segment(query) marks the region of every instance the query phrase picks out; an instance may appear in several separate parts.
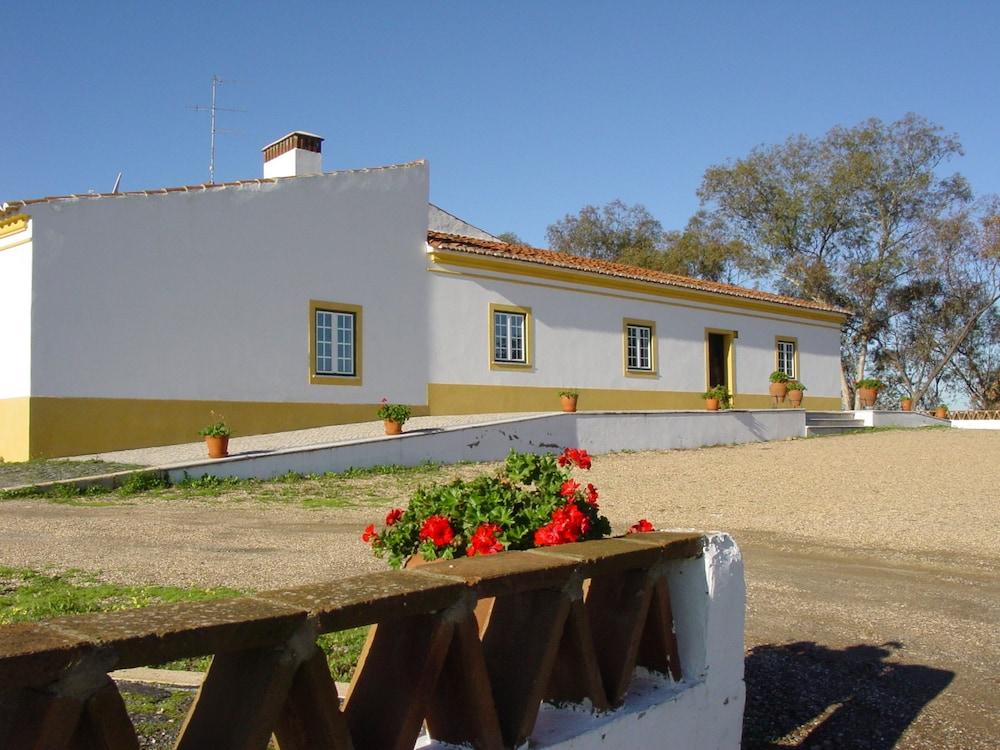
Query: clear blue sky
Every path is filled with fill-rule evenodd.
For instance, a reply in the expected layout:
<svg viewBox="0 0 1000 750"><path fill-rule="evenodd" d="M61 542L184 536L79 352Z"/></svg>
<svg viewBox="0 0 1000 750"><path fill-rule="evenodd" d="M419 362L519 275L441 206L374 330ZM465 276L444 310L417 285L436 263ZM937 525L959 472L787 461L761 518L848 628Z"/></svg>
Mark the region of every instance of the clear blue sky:
<svg viewBox="0 0 1000 750"><path fill-rule="evenodd" d="M697 207L696 190L706 167L799 132L815 135L874 116L890 121L912 110L960 135L967 154L951 166L968 177L977 193L1000 192L1000 3L994 2L358 2L38 2L10 3L3 10L0 200L111 189L117 171L124 171L123 190L187 184L207 181L208 117L185 106L208 103L211 74L238 81L220 89L220 106L246 108L246 114L220 113L220 126L237 131L219 136L216 180L257 177L261 170L260 146L292 129L305 129L325 136L324 165L327 171L429 158L433 202L493 232L512 230L534 244L544 244L546 226L570 212L617 198L645 204L668 228L680 227Z"/></svg>

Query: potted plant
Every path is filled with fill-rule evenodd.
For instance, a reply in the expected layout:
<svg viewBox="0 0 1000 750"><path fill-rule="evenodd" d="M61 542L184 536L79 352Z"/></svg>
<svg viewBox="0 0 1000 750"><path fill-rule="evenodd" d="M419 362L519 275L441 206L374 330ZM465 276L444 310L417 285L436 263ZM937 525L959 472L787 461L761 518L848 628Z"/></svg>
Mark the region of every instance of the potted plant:
<svg viewBox="0 0 1000 750"><path fill-rule="evenodd" d="M225 422L223 417L219 420L199 430L199 434L205 438L209 458L223 458L228 456L228 444L231 431Z"/></svg>
<svg viewBox="0 0 1000 750"><path fill-rule="evenodd" d="M377 530L375 524L368 525L361 536L377 556L388 557L389 565L397 569L405 563L410 567L419 560L451 559L457 556L489 555L507 550L520 550L607 537L612 532L608 519L600 514L597 489L591 483L583 484L570 476L574 469L589 470L592 461L586 450L568 448L559 455L536 455L512 451L499 471L469 480L457 479L447 484L417 488L407 509L392 509L386 517L384 526Z"/></svg>
<svg viewBox="0 0 1000 750"><path fill-rule="evenodd" d="M907 412L912 411L912 397L908 396L903 396L900 400L900 407L902 411Z"/></svg>
<svg viewBox="0 0 1000 750"><path fill-rule="evenodd" d="M722 385L718 385L703 393L706 405L706 410L713 411L717 411L721 408L726 409L730 408L731 402L731 396L726 386Z"/></svg>
<svg viewBox="0 0 1000 750"><path fill-rule="evenodd" d="M401 404L393 404L388 402L387 398L383 397L380 402L381 405L376 416L384 421L384 430L386 435L397 435L401 434L403 424L408 421L411 415L411 410L409 406Z"/></svg>
<svg viewBox="0 0 1000 750"><path fill-rule="evenodd" d="M940 403L936 408L935 413L935 417L942 419L946 419L948 414L948 406L944 403Z"/></svg>
<svg viewBox="0 0 1000 750"><path fill-rule="evenodd" d="M769 379L770 383L769 388L769 395L781 402L784 402L787 392L787 385L790 378L786 373L780 370L776 370L770 374Z"/></svg>
<svg viewBox="0 0 1000 750"><path fill-rule="evenodd" d="M874 407L879 390L884 386L883 382L876 378L865 378L855 382L855 384L860 402L863 408L869 408Z"/></svg>
<svg viewBox="0 0 1000 750"><path fill-rule="evenodd" d="M804 391L808 389L800 382L796 380L790 380L787 384L787 395L793 409L794 408L800 408L804 395Z"/></svg>
<svg viewBox="0 0 1000 750"><path fill-rule="evenodd" d="M564 390L559 393L563 413L564 412L576 412L579 392L574 390Z"/></svg>

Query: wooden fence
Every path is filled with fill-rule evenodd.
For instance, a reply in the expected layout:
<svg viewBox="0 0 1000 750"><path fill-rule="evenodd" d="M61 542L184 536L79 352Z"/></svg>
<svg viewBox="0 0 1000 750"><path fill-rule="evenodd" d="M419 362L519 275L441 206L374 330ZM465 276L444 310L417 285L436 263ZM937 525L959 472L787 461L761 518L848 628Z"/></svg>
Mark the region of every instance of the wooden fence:
<svg viewBox="0 0 1000 750"><path fill-rule="evenodd" d="M705 540L699 534L645 533L619 538L427 564L419 568L353 577L326 584L272 591L249 597L169 605L0 627L0 746L4 748L118 750L139 748L136 733L110 671L205 655L215 655L175 744L177 749L264 750L273 735L281 750L332 749L412 750L424 722L432 738L488 750L517 747L531 734L542 701L591 702L598 711L622 702L637 665L682 679L666 575L667 561L702 554ZM373 625L342 707L324 656L315 643L319 634Z"/></svg>
<svg viewBox="0 0 1000 750"><path fill-rule="evenodd" d="M954 420L1000 420L1000 410L960 410L958 411L952 411L948 412L948 418Z"/></svg>

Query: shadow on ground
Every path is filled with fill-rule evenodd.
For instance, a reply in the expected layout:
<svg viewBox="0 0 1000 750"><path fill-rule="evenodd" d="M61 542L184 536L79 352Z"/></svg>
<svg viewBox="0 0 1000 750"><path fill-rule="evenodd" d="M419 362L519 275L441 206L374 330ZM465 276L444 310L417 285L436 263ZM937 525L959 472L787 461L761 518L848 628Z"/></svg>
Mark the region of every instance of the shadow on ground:
<svg viewBox="0 0 1000 750"><path fill-rule="evenodd" d="M920 665L909 665L885 660L903 644L890 642L877 646L861 644L837 650L808 641L789 644L757 646L748 652L745 663L747 698L743 729L743 750L762 750L776 748L848 748L862 750L890 750L918 715L953 679L955 673Z"/></svg>

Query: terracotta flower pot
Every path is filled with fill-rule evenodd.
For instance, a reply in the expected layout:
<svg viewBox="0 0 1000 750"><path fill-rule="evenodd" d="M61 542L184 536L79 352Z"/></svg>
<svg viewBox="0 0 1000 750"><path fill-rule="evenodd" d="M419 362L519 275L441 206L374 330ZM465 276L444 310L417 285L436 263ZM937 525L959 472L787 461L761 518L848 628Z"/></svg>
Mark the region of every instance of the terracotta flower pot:
<svg viewBox="0 0 1000 750"><path fill-rule="evenodd" d="M384 422L384 430L386 435L398 435L402 433L402 423L390 419L386 419Z"/></svg>
<svg viewBox="0 0 1000 750"><path fill-rule="evenodd" d="M228 456L228 448L229 436L205 436L205 441L207 448L209 458L223 458Z"/></svg>
<svg viewBox="0 0 1000 750"><path fill-rule="evenodd" d="M578 396L570 396L562 395L560 397L562 409L563 412L577 412L577 404Z"/></svg>
<svg viewBox="0 0 1000 750"><path fill-rule="evenodd" d="M938 407L935 411L935 417L942 419L947 419L947 409L943 407Z"/></svg>
<svg viewBox="0 0 1000 750"><path fill-rule="evenodd" d="M779 382L777 383L770 383L769 392L771 396L779 399L779 401L784 402L787 392L787 384Z"/></svg>
<svg viewBox="0 0 1000 750"><path fill-rule="evenodd" d="M873 407L877 398L878 390L870 388L858 388L857 392L862 407Z"/></svg>
<svg viewBox="0 0 1000 750"><path fill-rule="evenodd" d="M801 405L803 399L804 393L802 390L788 390L787 395L792 407L795 408L799 408Z"/></svg>
<svg viewBox="0 0 1000 750"><path fill-rule="evenodd" d="M711 411L718 411L720 407L720 400L716 398L705 399L706 410Z"/></svg>
<svg viewBox="0 0 1000 750"><path fill-rule="evenodd" d="M901 399L900 405L901 411L908 412L912 411L912 399Z"/></svg>

